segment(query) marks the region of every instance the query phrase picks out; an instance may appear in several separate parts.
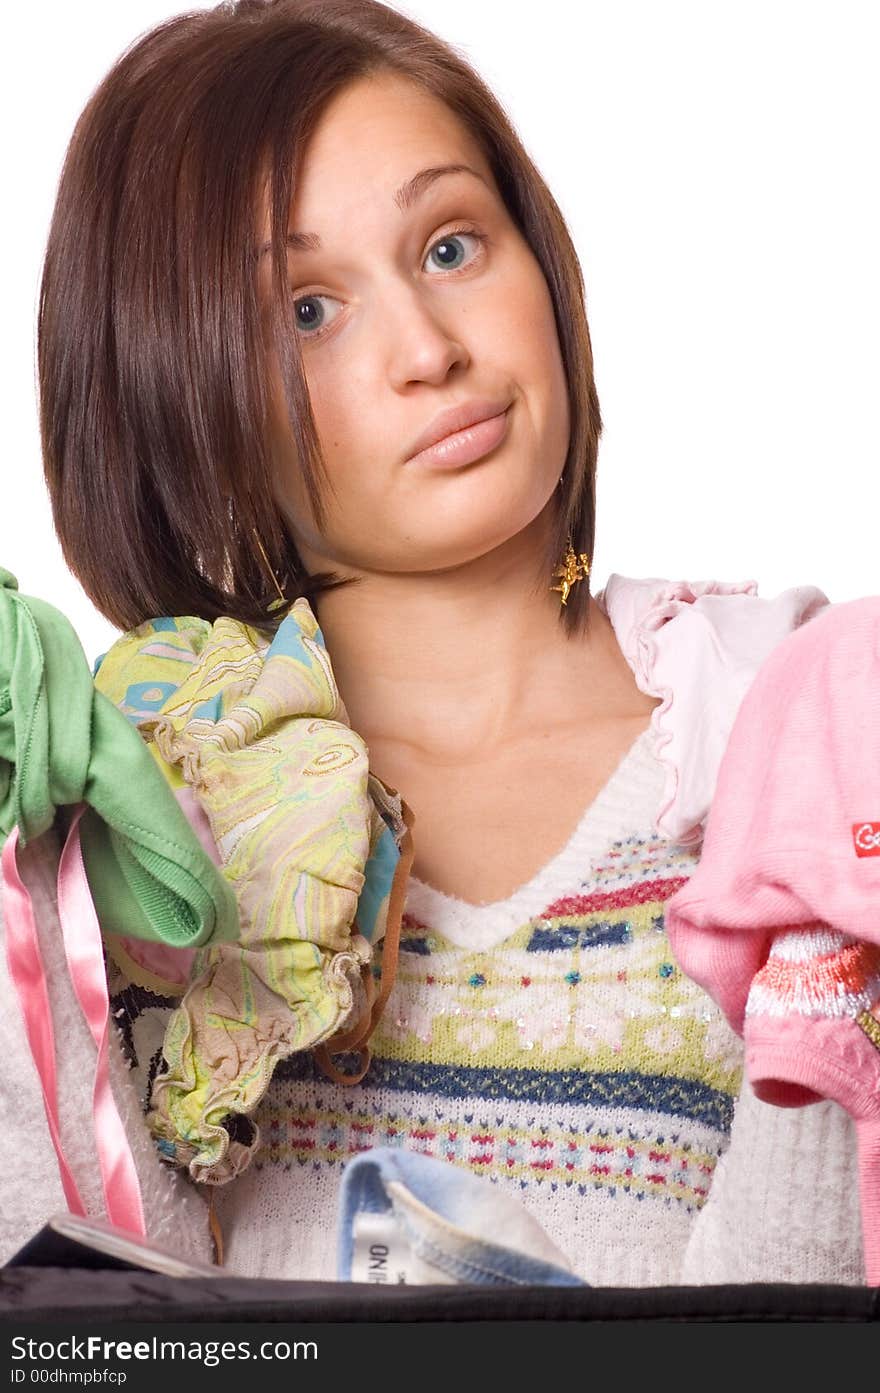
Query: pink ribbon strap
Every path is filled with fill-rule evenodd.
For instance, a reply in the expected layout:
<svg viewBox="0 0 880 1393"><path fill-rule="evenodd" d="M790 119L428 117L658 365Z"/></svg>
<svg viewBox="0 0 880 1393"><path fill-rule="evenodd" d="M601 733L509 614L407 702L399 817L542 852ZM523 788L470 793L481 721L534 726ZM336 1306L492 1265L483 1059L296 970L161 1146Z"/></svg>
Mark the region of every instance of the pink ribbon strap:
<svg viewBox="0 0 880 1393"><path fill-rule="evenodd" d="M114 1225L142 1236L146 1234L140 1188L133 1157L110 1085L108 1057L109 1002L103 958L101 933L82 859L79 824L85 805L81 803L75 811L60 859L57 882L59 918L73 988L97 1050L93 1097L93 1121L107 1217ZM2 868L7 924L7 959L25 1019L27 1036L40 1079L45 1109L69 1210L82 1216L86 1212L61 1146L57 1101L57 1082L54 1041L45 973L37 936L30 896L18 873L15 856L19 829L14 828L2 851Z"/></svg>
<svg viewBox="0 0 880 1393"><path fill-rule="evenodd" d="M23 1013L28 1041L40 1081L48 1126L56 1153L63 1188L69 1211L84 1217L86 1212L61 1144L57 1102L57 1084L54 1036L44 968L37 935L30 896L18 873L15 852L18 841L18 828L14 826L6 841L0 858L6 930L6 951L8 967Z"/></svg>

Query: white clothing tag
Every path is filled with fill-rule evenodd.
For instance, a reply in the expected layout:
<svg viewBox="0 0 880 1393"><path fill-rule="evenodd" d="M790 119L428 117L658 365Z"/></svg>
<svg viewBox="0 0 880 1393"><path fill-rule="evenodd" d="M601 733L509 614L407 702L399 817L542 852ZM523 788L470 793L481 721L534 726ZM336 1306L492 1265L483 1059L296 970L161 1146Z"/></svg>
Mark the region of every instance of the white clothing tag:
<svg viewBox="0 0 880 1393"><path fill-rule="evenodd" d="M406 1284L419 1280L414 1274L414 1259L403 1228L393 1211L378 1212L360 1211L354 1217L352 1230L353 1236L353 1254L350 1280L389 1285Z"/></svg>

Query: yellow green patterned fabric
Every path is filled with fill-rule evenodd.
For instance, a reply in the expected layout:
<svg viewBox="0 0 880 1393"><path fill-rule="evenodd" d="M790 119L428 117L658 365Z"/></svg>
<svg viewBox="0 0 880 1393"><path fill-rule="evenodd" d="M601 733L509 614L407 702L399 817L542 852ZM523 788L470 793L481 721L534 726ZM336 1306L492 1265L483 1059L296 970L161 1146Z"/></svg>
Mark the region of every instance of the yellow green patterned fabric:
<svg viewBox="0 0 880 1393"><path fill-rule="evenodd" d="M350 728L316 618L305 598L297 599L270 642L262 632L224 616L213 623L192 617L151 620L121 637L98 663L94 682L136 725L173 784L188 784L204 809L227 877L235 891L241 924L240 941L206 946L196 954L186 992L168 1020L163 1050L166 1067L154 1080L148 1122L164 1153L200 1181L223 1184L246 1167L258 1145L258 1130L230 1132L231 1115L251 1113L264 1095L278 1060L339 1037L348 1045L358 1035L348 1027L374 1004L371 941L383 936L392 899L399 919L402 865L399 844L407 830L389 814L387 789L377 798L364 741Z"/></svg>

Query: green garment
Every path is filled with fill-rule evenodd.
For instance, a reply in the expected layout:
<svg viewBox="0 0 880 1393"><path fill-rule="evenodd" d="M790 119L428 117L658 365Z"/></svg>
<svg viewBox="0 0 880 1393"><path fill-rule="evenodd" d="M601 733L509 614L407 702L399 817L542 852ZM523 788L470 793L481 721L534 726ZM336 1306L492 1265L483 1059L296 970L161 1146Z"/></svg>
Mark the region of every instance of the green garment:
<svg viewBox="0 0 880 1393"><path fill-rule="evenodd" d="M60 611L43 601L19 594L16 578L0 566L0 846L16 824L23 845L52 827L57 809L84 802L89 805L80 822L83 859L102 930L183 948L239 938L238 907L233 889L204 850L142 737L112 702L95 688L85 654L73 627Z"/></svg>

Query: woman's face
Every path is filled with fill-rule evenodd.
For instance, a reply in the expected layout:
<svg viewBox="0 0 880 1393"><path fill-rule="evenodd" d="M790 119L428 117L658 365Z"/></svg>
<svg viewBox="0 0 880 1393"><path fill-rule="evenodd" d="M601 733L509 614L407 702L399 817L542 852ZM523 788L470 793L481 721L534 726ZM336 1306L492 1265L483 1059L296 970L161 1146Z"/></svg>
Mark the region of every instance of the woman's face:
<svg viewBox="0 0 880 1393"><path fill-rule="evenodd" d="M337 95L309 140L287 230L320 238L320 249L288 249L289 282L308 389L331 486L324 529L318 533L296 464L276 361L270 358L278 498L309 571L342 563L361 572L425 572L466 563L502 544L533 522L550 501L566 460L570 425L566 384L550 296L539 264L509 215L478 146L448 107L399 76L362 78ZM478 399L509 405L503 438L478 461L443 469L410 459L416 442L440 412ZM397 203L394 193L420 171L451 163L473 169L424 180L417 195ZM270 295L271 258L261 261L262 294Z"/></svg>

